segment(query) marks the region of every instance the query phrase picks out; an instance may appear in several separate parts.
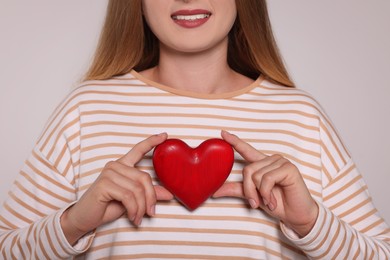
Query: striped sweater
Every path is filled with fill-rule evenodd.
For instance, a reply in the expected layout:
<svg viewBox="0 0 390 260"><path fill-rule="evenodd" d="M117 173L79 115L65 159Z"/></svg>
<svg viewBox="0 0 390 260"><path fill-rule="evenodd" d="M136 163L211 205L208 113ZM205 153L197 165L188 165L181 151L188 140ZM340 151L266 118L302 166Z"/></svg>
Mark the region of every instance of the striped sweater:
<svg viewBox="0 0 390 260"><path fill-rule="evenodd" d="M85 82L74 90L55 111L17 178L0 212L0 257L7 259L49 259L72 258L98 259L103 258L126 259L303 259L308 258L323 259L336 258L383 259L390 258L390 230L373 205L365 183L327 116L313 98L301 90L279 86L271 83L261 77L249 86L238 91L222 94L199 94L173 89L151 81L133 71L126 75L106 80ZM259 209L251 209L245 200L234 198L209 199L197 210L190 212L175 200L157 203L155 217L144 219L141 226L137 228L125 217L100 227L83 237L73 246L68 244L60 227L60 216L64 210L78 200L98 176L107 162L119 158L140 141L153 134L167 132L170 138L180 138L193 147L210 138L219 137L221 128L230 131L266 154L281 154L294 163L299 169L311 194L318 203L320 209L318 219L312 231L305 238L298 238L296 234ZM242 181L242 170L246 162L236 152L234 165L228 181ZM157 184L149 152L137 166L141 170L148 172Z"/></svg>

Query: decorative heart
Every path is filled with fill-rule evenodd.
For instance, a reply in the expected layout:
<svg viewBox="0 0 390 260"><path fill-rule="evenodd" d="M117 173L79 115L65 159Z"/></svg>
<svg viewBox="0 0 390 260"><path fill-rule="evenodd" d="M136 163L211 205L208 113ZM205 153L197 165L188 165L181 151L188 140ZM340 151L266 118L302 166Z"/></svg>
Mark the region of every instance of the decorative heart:
<svg viewBox="0 0 390 260"><path fill-rule="evenodd" d="M203 142L196 148L191 148L184 142L178 139L169 139L156 147L153 154L153 163L156 174L163 185L167 189L190 210L194 210L198 207L213 194L217 191L220 186L225 182L231 171L234 159L234 152L230 144L221 139L210 139Z"/></svg>

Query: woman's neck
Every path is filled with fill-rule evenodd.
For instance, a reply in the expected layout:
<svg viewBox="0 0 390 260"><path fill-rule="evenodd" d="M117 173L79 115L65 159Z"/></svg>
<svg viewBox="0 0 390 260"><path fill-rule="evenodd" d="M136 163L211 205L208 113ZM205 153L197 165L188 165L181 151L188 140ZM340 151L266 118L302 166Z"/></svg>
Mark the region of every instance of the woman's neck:
<svg viewBox="0 0 390 260"><path fill-rule="evenodd" d="M140 74L149 79L159 83L174 88L194 92L208 94L218 94L238 90L251 84L253 80L242 75L236 72L230 68L227 62L227 43L225 48L217 48L203 52L191 53L181 53L174 51L168 50L161 46L160 51L160 56L159 65L153 68L140 72Z"/></svg>

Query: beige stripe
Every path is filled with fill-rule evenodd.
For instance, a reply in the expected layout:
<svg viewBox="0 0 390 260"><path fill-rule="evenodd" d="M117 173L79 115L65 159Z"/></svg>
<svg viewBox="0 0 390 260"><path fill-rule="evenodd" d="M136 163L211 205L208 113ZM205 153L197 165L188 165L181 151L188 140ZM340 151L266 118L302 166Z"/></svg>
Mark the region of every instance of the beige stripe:
<svg viewBox="0 0 390 260"><path fill-rule="evenodd" d="M130 150L134 145L135 144L119 143L101 143L99 144L88 146L81 148L81 152L83 153L88 151L92 151L96 149L108 148L115 147L122 147L127 148Z"/></svg>
<svg viewBox="0 0 390 260"><path fill-rule="evenodd" d="M327 229L325 236L321 242L314 248L305 250L305 251L310 252L314 252L319 250L319 248L323 247L324 244L328 239L330 232L335 221L335 217L332 213L331 218L331 219L329 223L329 227ZM324 232L324 228L323 230L324 224L319 232ZM318 236L317 234L316 238ZM325 221L324 222L325 224ZM314 242L314 239L313 240Z"/></svg>
<svg viewBox="0 0 390 260"><path fill-rule="evenodd" d="M316 178L307 174L305 174L301 173L302 176L305 180L313 182L320 185L322 184L321 179ZM322 195L321 196L322 198Z"/></svg>
<svg viewBox="0 0 390 260"><path fill-rule="evenodd" d="M178 124L146 124L130 122L106 121L93 121L95 122L83 123L82 122L81 127L89 127L101 125L112 125L132 127L140 127L153 129L158 128L169 128L179 129L186 128L197 129L218 130L218 131L222 130L220 126L202 125ZM234 132L243 132L260 133L283 134L296 137L301 140L309 142L315 144L319 144L319 140L311 138L290 131L277 129L254 129L250 128L230 127L225 127L222 129L229 131Z"/></svg>
<svg viewBox="0 0 390 260"><path fill-rule="evenodd" d="M69 203L73 201L61 196L47 188L39 184L28 175L25 172L21 171L20 174L33 185L38 189L52 196L53 197L63 201L67 203Z"/></svg>
<svg viewBox="0 0 390 260"><path fill-rule="evenodd" d="M70 252L65 248L64 247L62 243L61 244L62 240L59 235L58 233L59 231L57 229L54 221L52 221L52 229L53 229L55 234L56 240L60 246L63 252L64 252L70 255L72 253Z"/></svg>
<svg viewBox="0 0 390 260"><path fill-rule="evenodd" d="M289 154L281 152L281 151L262 150L261 151L261 152L267 155L272 155L277 154L281 155L287 159L294 161L298 163L303 166L319 171L322 169L321 166L316 165L299 159ZM245 165L247 162L243 160L240 162ZM241 160L236 160L236 162L239 162Z"/></svg>
<svg viewBox="0 0 390 260"><path fill-rule="evenodd" d="M365 243L364 242L365 247L364 252L364 258L362 259L367 259L368 250L368 246L366 241L364 241Z"/></svg>
<svg viewBox="0 0 390 260"><path fill-rule="evenodd" d="M365 228L359 231L362 233L366 233L370 230L384 223L384 220L380 218L380 219L370 225Z"/></svg>
<svg viewBox="0 0 390 260"><path fill-rule="evenodd" d="M237 257L222 256L210 255L200 255L178 254L161 254L163 253L156 254L144 253L146 254L118 255L111 255L109 259L117 259L121 260L126 259L152 259L150 258L157 259L201 259L232 260L238 260ZM240 260L254 260L257 258L243 257L239 257ZM101 259L106 259L108 258L98 258Z"/></svg>
<svg viewBox="0 0 390 260"><path fill-rule="evenodd" d="M50 158L54 152L54 151L56 148L59 140L63 135L66 130L79 123L80 122L80 118L75 118L75 119L67 123L58 133L53 143L53 145L48 154L47 153L47 158ZM43 151L43 148L41 148L41 151Z"/></svg>
<svg viewBox="0 0 390 260"><path fill-rule="evenodd" d="M17 242L17 246L21 255L22 255L22 259L27 259L26 255L24 253L23 247L22 247L20 239L18 239Z"/></svg>
<svg viewBox="0 0 390 260"><path fill-rule="evenodd" d="M329 183L332 181L332 177L325 165L323 165L322 170L328 180L328 184Z"/></svg>
<svg viewBox="0 0 390 260"><path fill-rule="evenodd" d="M101 167L87 171L84 172L79 175L75 176L75 180L76 180L88 177L95 174L100 174L103 169L103 167Z"/></svg>
<svg viewBox="0 0 390 260"><path fill-rule="evenodd" d="M315 107L317 111L321 114L322 117L330 128L331 128L332 132L336 135L339 140L341 140L341 139L338 135L338 134L333 125L325 114L320 110L319 111L317 107ZM307 97L312 100L313 100L314 104L318 102L311 96L303 93L299 94L298 93L296 94L295 93L291 94L287 94L283 93L284 94L269 94L272 95L299 95L297 96ZM275 88L276 89L266 87L262 85L260 86L262 87L269 90L282 90L284 93L287 89L287 91L293 90L295 89L291 89ZM350 157L346 148L342 142L341 143L341 147L342 145L344 152L348 155L346 156Z"/></svg>
<svg viewBox="0 0 390 260"><path fill-rule="evenodd" d="M250 217L234 216L203 216L187 215L165 214L157 214L153 217L155 218L170 219L176 219L197 220L202 220L223 221L240 221L257 223L266 225L274 228L279 230L280 229L278 224L274 222L262 219L254 218Z"/></svg>
<svg viewBox="0 0 390 260"><path fill-rule="evenodd" d="M208 242L188 241L178 241L180 240L175 241L163 240L165 241L157 240L143 240L141 241L127 241L113 242L100 245L95 247L90 251L96 251L110 247L125 246L151 245L179 246L204 247L215 247L219 248L220 247L224 248L228 247L241 248L263 251L275 256L280 257L282 256L280 252L273 250L263 246L255 245L240 243L236 243L222 242L224 243L207 241Z"/></svg>
<svg viewBox="0 0 390 260"><path fill-rule="evenodd" d="M69 108L65 114L59 119L57 124L54 126L48 135L45 139L45 142L41 145L40 150L43 151L48 143L52 138L52 137L57 130L60 126L62 122L64 122L66 117L70 114L72 113L79 108L79 104L76 104ZM42 140L44 136L45 137L47 133L51 128L54 123L55 119L58 118L59 114L63 112L63 111L66 107L72 100L73 99L69 99L62 107L57 113L53 119L48 125L38 141L39 144Z"/></svg>
<svg viewBox="0 0 390 260"><path fill-rule="evenodd" d="M351 255L350 251L351 253L352 246L355 241L357 241L354 233L355 232L351 232L352 236L350 237L350 241L347 252L345 256L345 257L349 257Z"/></svg>
<svg viewBox="0 0 390 260"><path fill-rule="evenodd" d="M18 229L18 226L15 225L10 222L1 215L0 216L0 221L6 225L5 227L3 224L2 229L8 230L17 229Z"/></svg>
<svg viewBox="0 0 390 260"><path fill-rule="evenodd" d="M386 227L385 230L378 234L377 236L384 236L382 235L389 236L385 238L386 240L390 239L390 235L389 237L390 233L390 228Z"/></svg>
<svg viewBox="0 0 390 260"><path fill-rule="evenodd" d="M124 155L122 154L106 154L108 155L96 156L89 159L87 159L81 162L80 165L85 165L89 163L91 163L102 160L116 160Z"/></svg>
<svg viewBox="0 0 390 260"><path fill-rule="evenodd" d="M93 110L95 111L81 112L81 116L92 115L96 115L107 114L124 116L139 117L166 117L170 118L174 117L197 118L201 118L216 119L232 121L247 122L263 123L280 124L288 124L295 125L302 128L315 131L318 131L318 127L307 125L295 120L281 119L259 119L238 117L217 115L205 114L196 114L174 113L141 113L121 112L113 111ZM67 124L66 127L71 123L75 123L73 122L77 120L73 120L73 121ZM62 130L60 133L64 132Z"/></svg>
<svg viewBox="0 0 390 260"><path fill-rule="evenodd" d="M365 185L355 192L342 200L337 202L336 204L329 206L329 209L333 210L347 203L350 203L352 199L356 198L358 195L367 190L367 185ZM363 202L366 204L366 201L371 201L371 198L370 198Z"/></svg>
<svg viewBox="0 0 390 260"><path fill-rule="evenodd" d="M328 255L330 251L333 247L334 244L336 240L339 236L340 231L341 227L341 226L340 222L333 222L332 220L332 223L337 223L338 225L338 227L335 234L333 234L333 238L330 243L326 251L322 254L318 256L314 257L314 259L324 259L326 255ZM328 236L320 243L322 245L320 246L324 245L326 241Z"/></svg>
<svg viewBox="0 0 390 260"><path fill-rule="evenodd" d="M100 86L119 87L146 87L153 88L155 87L151 87L145 84L127 83L110 83L112 82L106 83L99 83L99 81L94 81L96 82L86 84L79 87L77 88L82 88L90 86L94 87L95 86ZM169 95L173 95L169 93L152 93L146 92L145 95L150 94L165 94L165 96ZM118 93L116 92L111 92L114 93ZM107 92L109 91L104 91ZM97 92L96 90L95 92ZM129 94L131 94L130 92Z"/></svg>
<svg viewBox="0 0 390 260"><path fill-rule="evenodd" d="M188 228L177 228L171 227L167 228L151 227L130 227L128 228L119 228L107 230L99 232L95 235L95 238L107 235L116 234L120 232L151 232L174 233L182 233L180 232L189 233L212 234L240 235L243 235L259 237L265 238L280 244L284 247L298 254L304 255L304 253L295 247L283 241L279 238L277 238L262 232L244 230L230 229L210 229Z"/></svg>
<svg viewBox="0 0 390 260"><path fill-rule="evenodd" d="M343 162L343 166L344 165L346 164L346 160L343 156L341 152L334 139L327 128L321 120L320 122L320 128L323 129L326 134L331 142L334 148L338 154L340 158ZM341 140L340 139L335 131L333 131L333 132L339 140ZM336 166L335 168L337 169L340 168ZM332 130L334 130L333 128Z"/></svg>
<svg viewBox="0 0 390 260"><path fill-rule="evenodd" d="M62 149L55 162L54 161L54 166L57 170L58 168L58 166L66 152L68 148L68 146L67 146L68 144L65 144ZM66 173L66 172L61 173L59 172L63 177Z"/></svg>
<svg viewBox="0 0 390 260"><path fill-rule="evenodd" d="M57 159L54 164L57 169L60 162L65 154L66 151L69 147L66 145L65 144L61 152L57 158ZM74 139L79 137L80 135L80 131L77 132L68 138L67 139L67 144L71 143ZM74 155L77 150L77 149L79 146L69 152L71 152L71 155ZM65 176L65 175L67 172L68 171L64 171L62 175Z"/></svg>
<svg viewBox="0 0 390 260"><path fill-rule="evenodd" d="M71 153L74 157L76 153L80 151L80 145L79 145L75 147L71 150Z"/></svg>
<svg viewBox="0 0 390 260"><path fill-rule="evenodd" d="M237 108L229 106L222 106L206 104L171 104L157 103L149 104L145 103L123 102L114 102L118 105L135 106L156 106L179 107L186 107L195 108L197 107L215 109L222 109L242 111L253 112L258 113L264 111L270 112L271 111L246 108L241 107ZM133 96L140 95L152 96L152 93L142 93L142 94L109 92L105 91L83 91L75 94L67 98L67 102L63 104L62 108L59 110L53 118L57 118L69 104L73 99L81 95L86 94L100 94L104 95L108 94L117 95L129 95ZM75 110L81 105L85 105L97 103L112 104L113 101L98 100L94 101L89 100L87 101L82 101L68 109L67 113L60 119L58 124L54 128L47 138L45 142L41 148L43 150L47 143L66 116ZM39 140L39 143L51 127L55 120L51 121ZM276 111L275 113L280 113L280 111ZM167 95L164 94L163 96L169 96L169 94ZM159 96L161 94L155 94ZM313 115L309 116L312 117Z"/></svg>
<svg viewBox="0 0 390 260"><path fill-rule="evenodd" d="M368 218L374 214L378 212L377 209L374 209L370 211L356 219L350 222L349 224L353 226L354 225L355 225L360 222Z"/></svg>
<svg viewBox="0 0 390 260"><path fill-rule="evenodd" d="M288 142L276 140L272 140L252 139L241 139L244 141L248 143L263 143L276 144L285 146L289 147L306 154L319 158L320 154L300 147L294 144ZM95 149L108 148L111 146L118 147L124 147L130 149L134 146L134 144L112 143L99 143L101 144L84 147L80 151L83 152L90 151ZM206 138L202 136L195 137L191 136L170 135L170 138L181 139L181 140L188 139L198 139L203 140L211 138L211 137ZM150 136L150 135L145 134L144 137L146 138Z"/></svg>
<svg viewBox="0 0 390 260"><path fill-rule="evenodd" d="M282 145L293 148L294 149L303 153L305 153L311 155L315 157L320 158L320 153L315 152L307 149L305 149L292 143L284 141L276 140L255 139L254 139L241 139L248 143L262 143L277 144Z"/></svg>
<svg viewBox="0 0 390 260"><path fill-rule="evenodd" d="M40 248L45 257L45 259L51 259L45 249L42 239L36 239L39 240L35 242L38 242ZM42 231L47 224L47 218L43 223L42 222L39 230L39 234L42 234ZM40 237L35 233L35 237L38 238ZM37 232L37 227L36 230Z"/></svg>
<svg viewBox="0 0 390 260"><path fill-rule="evenodd" d="M150 136L151 135L143 134L135 134L125 133L107 132L104 132L100 133L90 134L82 137L84 138L84 139L97 137L102 136L109 136L107 135L118 136L139 137L146 138ZM172 138L185 139L199 139L201 140L208 139L204 137L186 136L171 135L168 137ZM313 166L318 170L320 169L319 167L312 165L314 164L309 164L303 161L297 159L289 155L285 154L286 158L288 155L290 158L294 158L294 160L299 161L304 165L308 166L309 168L313 168ZM242 139L245 141L259 142L280 143L277 141L272 141L264 140L252 139L254 140L248 139ZM302 149L297 146L293 146L295 147L302 150L307 152L315 156L319 157L319 154L311 151ZM278 152L274 151L266 151L262 150L262 152L270 154L274 154ZM321 184L321 181L317 179L315 182ZM128 144L130 148L134 146L134 144ZM291 145L292 144L286 143L287 144Z"/></svg>
<svg viewBox="0 0 390 260"><path fill-rule="evenodd" d="M347 239L347 234L346 227L344 223L344 222L341 221L340 224L343 228L342 233L343 233L343 237L342 241L334 255L333 254L332 259L338 259L338 257L342 249L343 249Z"/></svg>
<svg viewBox="0 0 390 260"><path fill-rule="evenodd" d="M324 197L324 201L326 201L330 199L344 191L351 186L363 178L361 177L363 176L359 175L354 178L354 179L350 181L346 184L345 184L339 189L335 191L328 195L329 196Z"/></svg>
<svg viewBox="0 0 390 260"><path fill-rule="evenodd" d="M344 212L339 215L340 218L343 218L348 215L352 213L354 213L360 208L366 205L372 201L372 198L369 198L365 200L358 204L352 208L351 208ZM333 210L335 208L339 207L340 206L336 204L335 207L331 207L328 209ZM367 189L367 186L364 186L361 190ZM359 191L357 193L361 191L359 189Z"/></svg>
<svg viewBox="0 0 390 260"><path fill-rule="evenodd" d="M66 186L49 177L49 176L42 172L37 168L33 165L32 164L31 162L27 161L26 160L26 165L30 167L30 169L34 171L34 173L40 176L45 179L49 182L53 184L62 190L72 193L75 191L73 189ZM58 171L55 172L58 173Z"/></svg>
<svg viewBox="0 0 390 260"><path fill-rule="evenodd" d="M272 100L268 99L260 100L251 100L235 98L232 98L232 100L248 101L252 101L254 102L256 101L260 103L286 105L304 105L314 109L318 111L316 112L320 112L314 104L313 106L313 103L307 101L297 100L293 101L289 100ZM247 94L249 95L247 96L276 96L273 94L262 94L252 92ZM313 116L314 118L318 118L318 116L314 115Z"/></svg>
<svg viewBox="0 0 390 260"><path fill-rule="evenodd" d="M327 148L323 142L322 141L321 146L327 156L331 162L334 168L335 168L335 172L337 172L337 174L340 170L340 168L336 162L333 156L330 152L328 148L328 146Z"/></svg>
<svg viewBox="0 0 390 260"><path fill-rule="evenodd" d="M25 240L26 246L27 244L29 254L32 259L31 255L33 254L33 252L30 242L29 242L31 235L32 232L34 227L35 227L34 225L30 225L29 229L28 227L26 238L28 239ZM38 259L37 257L36 259Z"/></svg>
<svg viewBox="0 0 390 260"><path fill-rule="evenodd" d="M69 161L64 170L64 175L65 173L64 177L66 178L67 173L69 172L72 165L72 163L73 162ZM72 179L70 183L70 184L73 188L75 184L75 173L73 172L71 172L72 176Z"/></svg>
<svg viewBox="0 0 390 260"><path fill-rule="evenodd" d="M238 204L237 202L236 204L230 203L206 203L202 204L202 207L215 208L243 208L250 209L250 208L249 204L243 202L243 203ZM158 205L167 206L182 206L182 204L174 200L170 201L160 201L159 200Z"/></svg>
<svg viewBox="0 0 390 260"><path fill-rule="evenodd" d="M379 247L378 243L374 243L376 251L378 254L378 256L381 251L382 251ZM373 249L373 254L375 252Z"/></svg>
<svg viewBox="0 0 390 260"><path fill-rule="evenodd" d="M34 149L32 152L32 155L34 158L35 159L41 163L46 167L51 170L55 172L58 172L58 170L52 165L42 158L41 157L39 154L38 155Z"/></svg>
<svg viewBox="0 0 390 260"><path fill-rule="evenodd" d="M3 207L11 214L16 218L18 218L18 219L23 221L29 224L33 222L33 221L22 215L17 212L11 207L6 203L4 203Z"/></svg>
<svg viewBox="0 0 390 260"><path fill-rule="evenodd" d="M370 260L373 259L374 259L374 255L375 251L373 250L371 250L371 254L369 258Z"/></svg>
<svg viewBox="0 0 390 260"><path fill-rule="evenodd" d="M346 171L339 175L335 178L333 179L332 180L325 188L333 184L350 174L351 171L355 169L355 164L352 164Z"/></svg>
<svg viewBox="0 0 390 260"><path fill-rule="evenodd" d="M312 196L316 196L317 197L322 198L322 193L320 192L314 191L316 190L309 189L309 193L310 192Z"/></svg>
<svg viewBox="0 0 390 260"><path fill-rule="evenodd" d="M211 110L217 110L238 111L251 113L262 114L295 114L309 118L319 120L318 115L314 114L310 114L299 110L285 110L257 109L241 107L229 106L216 105L200 104L176 104L168 103L170 104L160 103L148 103L115 101L111 100L110 101L96 100L81 101L80 104L85 105L95 104L98 103L102 104L121 105L136 107L137 106L157 107L182 108L207 108ZM83 112L82 114L88 115L99 114L110 114L128 116L132 114L118 111L100 110L95 110L93 111ZM245 103L251 102L262 103L267 103L260 100L244 100ZM292 104L298 104L294 101L288 101ZM230 100L236 101L240 101L242 100L232 99ZM275 101L271 101L272 104ZM181 116L181 113L177 114Z"/></svg>
<svg viewBox="0 0 390 260"><path fill-rule="evenodd" d="M15 181L15 185L24 193L29 197L33 199L35 201L41 204L54 210L58 210L59 208L56 206L48 202L41 199L34 194L29 191L23 187L20 183L16 182Z"/></svg>
<svg viewBox="0 0 390 260"><path fill-rule="evenodd" d="M301 245L301 247L305 247L310 246L313 242L314 241L315 241L324 229L325 223L327 223L328 214L325 213L324 215L324 219L322 221L321 226L311 240Z"/></svg>
<svg viewBox="0 0 390 260"><path fill-rule="evenodd" d="M3 249L3 247L4 249L3 244L8 244L5 242L8 242L9 238L12 235L10 234L15 234L10 232L8 234L4 235L0 241L0 249ZM0 250L2 251L3 259L7 259L5 253L7 250ZM0 218L1 220L1 216L0 214ZM6 248L8 249L8 247L5 247Z"/></svg>
<svg viewBox="0 0 390 260"><path fill-rule="evenodd" d="M17 258L14 253L13 250L15 247L16 241L17 243L18 236L14 236L11 242L10 248L11 250L10 249L11 255L11 259L17 259Z"/></svg>
<svg viewBox="0 0 390 260"><path fill-rule="evenodd" d="M45 229L46 240L48 241L49 245L49 246L51 250L57 258L57 259L61 259L61 257L53 243L53 240L48 229L49 229L48 226L49 225L45 225L44 231Z"/></svg>
<svg viewBox="0 0 390 260"><path fill-rule="evenodd" d="M35 208L31 206L24 202L20 199L11 191L9 194L10 197L19 204L25 209L26 209L37 215L42 218L47 215L39 211Z"/></svg>

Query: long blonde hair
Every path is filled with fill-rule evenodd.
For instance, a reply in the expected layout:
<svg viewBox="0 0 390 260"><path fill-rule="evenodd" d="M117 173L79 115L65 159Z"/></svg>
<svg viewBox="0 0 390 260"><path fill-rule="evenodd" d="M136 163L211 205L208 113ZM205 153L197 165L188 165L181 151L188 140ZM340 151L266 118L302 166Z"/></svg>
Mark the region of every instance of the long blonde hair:
<svg viewBox="0 0 390 260"><path fill-rule="evenodd" d="M104 25L93 61L84 79L106 79L116 76L126 74L132 70L141 71L156 66L159 60L159 42L142 17L142 0L110 0L108 6ZM236 0L237 12L237 18L229 34L228 55L229 66L236 71L253 79L257 78L261 74L270 81L294 88L294 86L283 63L272 32L265 0Z"/></svg>

